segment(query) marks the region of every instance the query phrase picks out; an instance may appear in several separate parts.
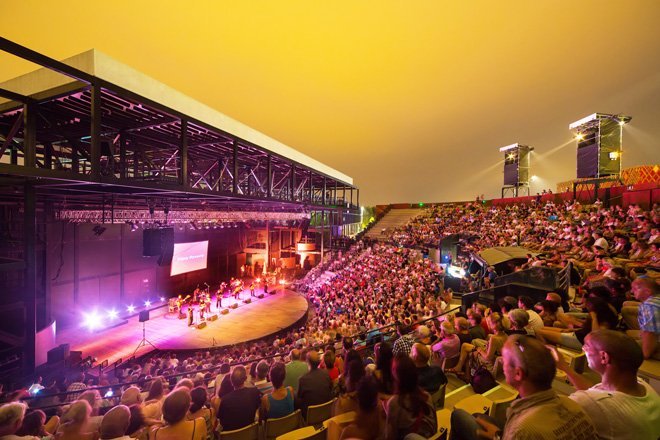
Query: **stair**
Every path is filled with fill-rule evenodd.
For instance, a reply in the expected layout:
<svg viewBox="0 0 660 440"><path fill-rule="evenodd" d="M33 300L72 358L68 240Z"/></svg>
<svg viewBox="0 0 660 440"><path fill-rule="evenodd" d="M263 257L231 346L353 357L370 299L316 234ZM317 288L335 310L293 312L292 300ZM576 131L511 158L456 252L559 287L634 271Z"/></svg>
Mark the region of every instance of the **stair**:
<svg viewBox="0 0 660 440"><path fill-rule="evenodd" d="M418 209L391 209L388 213L373 226L364 236L370 239L381 240L386 240L386 233L393 229L404 225L413 218L422 213L422 210Z"/></svg>

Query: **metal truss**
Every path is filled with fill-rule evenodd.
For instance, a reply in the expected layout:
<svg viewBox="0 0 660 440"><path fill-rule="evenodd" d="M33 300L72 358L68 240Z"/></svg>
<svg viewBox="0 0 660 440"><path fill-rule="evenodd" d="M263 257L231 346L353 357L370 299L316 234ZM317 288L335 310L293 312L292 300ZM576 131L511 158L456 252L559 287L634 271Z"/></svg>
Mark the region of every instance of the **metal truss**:
<svg viewBox="0 0 660 440"><path fill-rule="evenodd" d="M148 99L0 37L0 49L77 80L52 92L39 94L39 99L0 89L0 95L10 100L0 104L0 174L36 178L60 187L86 184L95 191L113 193L117 196L160 192L168 197L174 193L208 197L209 204L216 200L247 200L269 202L284 202L289 206L298 205L316 209L334 209L347 208L357 215L359 211L359 189L346 183Z"/></svg>
<svg viewBox="0 0 660 440"><path fill-rule="evenodd" d="M76 223L113 223L118 224L132 222L137 223L176 224L196 222L203 223L231 223L257 221L268 221L279 222L309 220L311 214L303 212L299 213L293 212L266 212L258 211L254 212L244 211L239 212L223 211L170 211L166 213L162 211L154 212L147 210L109 210L62 210L57 214L58 219Z"/></svg>

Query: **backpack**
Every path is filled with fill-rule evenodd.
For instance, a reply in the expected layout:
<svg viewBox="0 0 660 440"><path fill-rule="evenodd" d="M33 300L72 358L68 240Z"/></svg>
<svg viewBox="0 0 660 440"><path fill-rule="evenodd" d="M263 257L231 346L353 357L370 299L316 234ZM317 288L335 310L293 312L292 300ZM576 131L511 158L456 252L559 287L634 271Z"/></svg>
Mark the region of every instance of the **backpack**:
<svg viewBox="0 0 660 440"><path fill-rule="evenodd" d="M482 394L498 385L492 374L490 372L484 365L478 367L470 377L470 383L476 394Z"/></svg>

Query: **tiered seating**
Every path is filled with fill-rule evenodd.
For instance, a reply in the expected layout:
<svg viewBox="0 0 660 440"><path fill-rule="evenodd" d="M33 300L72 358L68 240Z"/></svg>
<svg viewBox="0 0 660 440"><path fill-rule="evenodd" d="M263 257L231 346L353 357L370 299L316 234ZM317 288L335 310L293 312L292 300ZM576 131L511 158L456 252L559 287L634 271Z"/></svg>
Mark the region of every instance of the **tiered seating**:
<svg viewBox="0 0 660 440"><path fill-rule="evenodd" d="M382 232L390 231L403 226L413 218L422 212L418 209L392 209L381 219L365 234L365 238L376 240L385 240L388 236Z"/></svg>

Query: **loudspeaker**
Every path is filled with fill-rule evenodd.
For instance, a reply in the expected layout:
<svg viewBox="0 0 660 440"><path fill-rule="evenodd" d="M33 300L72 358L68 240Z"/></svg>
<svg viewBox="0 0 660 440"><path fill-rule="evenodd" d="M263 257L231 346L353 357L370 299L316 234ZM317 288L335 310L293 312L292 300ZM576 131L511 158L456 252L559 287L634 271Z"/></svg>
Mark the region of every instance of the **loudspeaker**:
<svg viewBox="0 0 660 440"><path fill-rule="evenodd" d="M59 362L61 362L65 360L64 351L61 345L52 349L47 352L47 363L49 364L53 364Z"/></svg>
<svg viewBox="0 0 660 440"><path fill-rule="evenodd" d="M149 321L150 317L149 314L149 310L144 310L139 312L139 322L144 322Z"/></svg>
<svg viewBox="0 0 660 440"><path fill-rule="evenodd" d="M197 330L198 329L201 329L205 328L207 324L206 321L203 321L196 325Z"/></svg>
<svg viewBox="0 0 660 440"><path fill-rule="evenodd" d="M526 145L516 144L515 147L504 150L505 155L504 164L504 186L520 186L529 184L530 152L534 149Z"/></svg>
<svg viewBox="0 0 660 440"><path fill-rule="evenodd" d="M250 304L252 300L250 299L252 298L248 298L243 301L245 304Z"/></svg>
<svg viewBox="0 0 660 440"><path fill-rule="evenodd" d="M166 265L171 263L174 242L174 230L170 226L165 228L145 229L143 232L143 256L147 257L154 256L162 257L158 260L160 265Z"/></svg>
<svg viewBox="0 0 660 440"><path fill-rule="evenodd" d="M207 317L207 321L214 321L218 319L218 316L215 314L213 314Z"/></svg>
<svg viewBox="0 0 660 440"><path fill-rule="evenodd" d="M68 362L69 366L76 365L82 362L82 351L70 351L70 354L68 358Z"/></svg>
<svg viewBox="0 0 660 440"><path fill-rule="evenodd" d="M223 309L221 312L221 314L225 315L229 313L229 309Z"/></svg>
<svg viewBox="0 0 660 440"><path fill-rule="evenodd" d="M263 299L264 298L264 294L262 293L263 294L259 294L258 297L259 299Z"/></svg>
<svg viewBox="0 0 660 440"><path fill-rule="evenodd" d="M236 309L238 306L238 304L236 303L233 304L229 307L232 309Z"/></svg>

